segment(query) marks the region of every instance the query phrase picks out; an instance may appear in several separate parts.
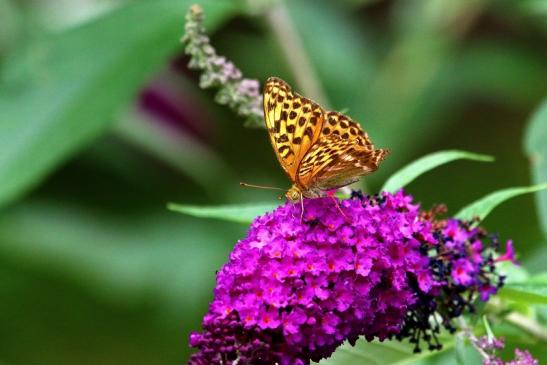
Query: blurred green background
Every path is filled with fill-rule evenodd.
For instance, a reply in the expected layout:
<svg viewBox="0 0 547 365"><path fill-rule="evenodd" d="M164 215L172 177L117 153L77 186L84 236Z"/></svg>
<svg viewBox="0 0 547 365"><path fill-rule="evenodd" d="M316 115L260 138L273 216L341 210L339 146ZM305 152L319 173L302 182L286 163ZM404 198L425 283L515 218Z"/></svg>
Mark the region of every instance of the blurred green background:
<svg viewBox="0 0 547 365"><path fill-rule="evenodd" d="M288 187L263 129L247 129L231 111L213 103L213 92L198 89L198 73L186 69L181 38L186 10L193 0L0 0L0 364L182 364L188 356L187 337L190 330L198 330L212 293L215 273L237 240L245 235L245 225L187 217L166 210L166 202L213 204L276 201L276 192L239 189L238 181ZM415 180L407 189L426 207L445 202L451 212L496 189L547 181L547 169L541 167L541 153L547 157L547 118L539 119L525 149L526 125L547 94L547 0L409 0L389 1L343 0L247 1L211 0L198 2L205 8L206 24L219 53L234 61L248 77L264 80L272 74L284 78L305 94L305 82L316 81L318 97L332 109L344 110L363 125L378 146L390 148L393 153L378 172L366 179L370 191L376 191L390 174L416 158L433 151L453 148L494 155L496 163L455 162ZM547 202L530 195L505 203L484 222L489 230L498 231L503 239L513 238L523 265L534 273L545 268L547 215L540 219L536 202ZM527 346L541 359L545 344L537 343ZM290 61L296 45L297 63Z"/></svg>

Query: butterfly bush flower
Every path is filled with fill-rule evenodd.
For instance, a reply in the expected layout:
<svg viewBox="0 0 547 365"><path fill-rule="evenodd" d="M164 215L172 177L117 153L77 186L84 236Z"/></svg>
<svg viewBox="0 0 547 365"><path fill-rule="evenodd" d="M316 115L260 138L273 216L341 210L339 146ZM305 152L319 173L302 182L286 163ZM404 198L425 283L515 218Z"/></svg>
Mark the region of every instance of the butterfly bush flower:
<svg viewBox="0 0 547 365"><path fill-rule="evenodd" d="M436 313L442 317L441 325L452 333L456 330L452 323L453 319L458 317L466 311L474 314L473 300L478 296L484 303L503 285L505 278L497 274L495 264L499 260L494 258L494 254L499 247L499 242L496 235L488 234L480 227L475 227L474 221L466 222L451 218L446 220L433 222L436 227L434 234L437 244L428 247L429 266L434 282L438 284L438 290L434 292L416 291L420 304L408 314L402 329L396 337L401 340L407 338L416 345L415 352L420 352L420 337L425 340L434 339L427 344L430 350L439 349L440 345L434 335L440 331L440 325L436 323ZM512 248L512 242L508 241L507 246ZM430 318L435 319L433 323Z"/></svg>
<svg viewBox="0 0 547 365"><path fill-rule="evenodd" d="M263 126L262 100L259 81L252 79L243 78L241 71L231 62L224 57L217 54L206 33L203 23L203 11L200 6L194 5L189 8L186 18L185 33L181 41L186 45L185 51L190 57L189 68L201 70L200 87L205 88L215 87L219 89L215 100L221 104L227 105L241 116L245 117L249 126Z"/></svg>
<svg viewBox="0 0 547 365"><path fill-rule="evenodd" d="M221 364L226 365L265 364L302 365L328 357L346 340L353 344L362 335L367 341L396 338L413 342L419 352L421 340L431 349L441 348L437 335L441 326L453 330L452 319L473 308L472 303L476 296L486 301L504 282L495 272L493 253L498 244L496 238L467 222L451 219L443 221L435 219L435 214L422 211L410 196L401 191L395 194L383 193L378 196L364 196L356 192L352 198L339 202L341 213L332 198L307 199L302 220L299 204L286 203L272 212L256 218L252 224L246 238L237 243L226 265L218 272L214 298L203 321L203 331L190 334L190 345L199 351L190 358L189 365Z"/></svg>
<svg viewBox="0 0 547 365"><path fill-rule="evenodd" d="M505 342L503 338L497 338L493 337L485 336L479 338L473 338L472 342L475 347L478 348L483 358L483 365L538 365L539 363L531 354L529 351L525 350L515 349L515 359L505 362L500 358L496 356L496 351L505 348Z"/></svg>

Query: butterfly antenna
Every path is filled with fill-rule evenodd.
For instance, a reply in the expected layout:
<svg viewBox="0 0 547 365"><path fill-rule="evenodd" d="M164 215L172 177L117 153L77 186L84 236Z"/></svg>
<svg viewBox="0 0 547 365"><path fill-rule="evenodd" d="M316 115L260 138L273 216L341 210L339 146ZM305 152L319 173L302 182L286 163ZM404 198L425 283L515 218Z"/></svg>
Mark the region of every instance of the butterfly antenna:
<svg viewBox="0 0 547 365"><path fill-rule="evenodd" d="M265 186L250 184L242 182L240 182L240 186L242 187L255 188L267 189L278 190L286 190L281 188L275 187Z"/></svg>

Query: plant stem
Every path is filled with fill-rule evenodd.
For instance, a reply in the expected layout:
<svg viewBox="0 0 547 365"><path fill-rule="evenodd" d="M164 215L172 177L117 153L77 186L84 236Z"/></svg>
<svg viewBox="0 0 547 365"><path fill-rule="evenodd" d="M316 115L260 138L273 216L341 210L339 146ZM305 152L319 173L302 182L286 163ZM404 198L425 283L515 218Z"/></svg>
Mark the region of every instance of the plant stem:
<svg viewBox="0 0 547 365"><path fill-rule="evenodd" d="M547 328L546 328L536 321L517 312L511 312L503 318L508 322L517 327L529 333L539 339L543 341L547 342ZM490 307L500 315L499 312L503 311L504 307L499 299L497 300L493 300L488 303L489 307Z"/></svg>
<svg viewBox="0 0 547 365"><path fill-rule="evenodd" d="M488 359L490 357L483 349L476 345L478 341L477 337L476 337L471 329L467 324L467 323L463 317L459 317L457 320L460 327L464 335L464 336L468 338L471 344L484 359Z"/></svg>
<svg viewBox="0 0 547 365"><path fill-rule="evenodd" d="M301 89L303 94L309 96L321 105L328 107L329 105L328 99L314 71L313 65L305 51L303 44L293 24L283 1L277 1L266 13L266 19L278 43L281 48L289 66L297 83Z"/></svg>
<svg viewBox="0 0 547 365"><path fill-rule="evenodd" d="M505 318L508 322L528 332L539 339L543 341L547 342L547 329L542 326L537 322L517 312L513 312L508 314Z"/></svg>
<svg viewBox="0 0 547 365"><path fill-rule="evenodd" d="M281 48L289 66L297 83L301 89L303 94L308 96L314 100L325 108L330 108L330 103L326 94L314 70L313 65L305 51L302 41L292 21L283 0L276 2L266 13L266 18L271 29L278 43ZM360 182L356 183L356 187L360 188L364 193L368 192L367 184L362 178Z"/></svg>
<svg viewBox="0 0 547 365"><path fill-rule="evenodd" d="M120 115L113 129L113 133L124 140L158 159L175 170L188 177L205 190L209 196L215 196L218 192L218 176L222 176L228 180L236 181L237 179L228 165L213 151L207 146L190 136L180 133L176 133L167 126L163 126L146 119L143 115L130 109ZM199 159L194 158L199 155Z"/></svg>

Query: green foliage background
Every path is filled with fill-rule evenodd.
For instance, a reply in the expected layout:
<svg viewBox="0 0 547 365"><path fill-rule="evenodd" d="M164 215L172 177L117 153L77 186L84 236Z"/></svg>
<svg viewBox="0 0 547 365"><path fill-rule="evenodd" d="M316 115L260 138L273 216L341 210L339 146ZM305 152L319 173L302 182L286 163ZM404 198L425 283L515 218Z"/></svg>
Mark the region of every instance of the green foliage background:
<svg viewBox="0 0 547 365"><path fill-rule="evenodd" d="M239 189L238 181L289 186L274 157L264 130L246 129L232 112L213 103L212 92L198 90L196 73L182 70L180 39L189 0L0 0L0 364L180 364L188 357L187 334L198 329L212 294L215 273L236 241L246 233L244 224L179 215L165 208L169 201L198 205L277 203L275 192ZM393 172L422 155L442 149L468 150L497 157L494 163L459 161L433 170L406 187L425 207L445 202L452 213L496 189L547 182L547 2L543 0L435 0L253 1L201 0L214 46L242 69L246 76L263 80L272 74L284 78L300 90L298 79L303 73L315 76L332 109L343 110L362 123L378 146L391 148L392 154L379 171L365 180L370 190L376 192ZM543 191L506 202L486 218L484 225L505 239L513 238L524 268L535 274L546 270L547 194ZM291 66L271 12L283 6L311 65L301 71ZM405 349L390 345L340 351L340 357L357 353L364 363L411 363ZM494 331L506 335L511 346L529 347L535 356L546 361L545 343L505 323L494 324ZM143 88L154 91L178 110L178 125L156 109L139 106ZM519 304L520 286L507 294L518 310L543 322L547 313L544 306L528 307L529 296ZM420 363L455 363L452 349ZM540 298L546 280L532 282Z"/></svg>

